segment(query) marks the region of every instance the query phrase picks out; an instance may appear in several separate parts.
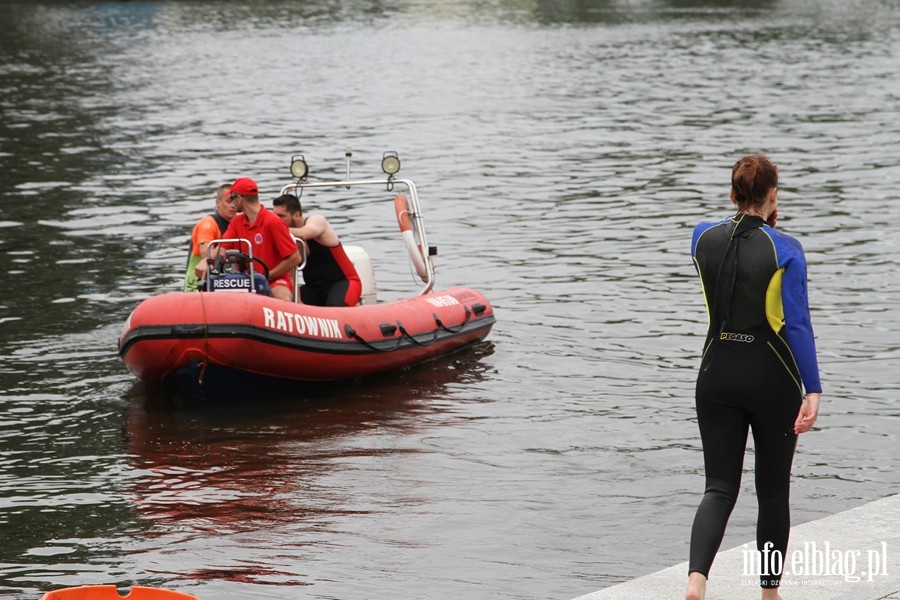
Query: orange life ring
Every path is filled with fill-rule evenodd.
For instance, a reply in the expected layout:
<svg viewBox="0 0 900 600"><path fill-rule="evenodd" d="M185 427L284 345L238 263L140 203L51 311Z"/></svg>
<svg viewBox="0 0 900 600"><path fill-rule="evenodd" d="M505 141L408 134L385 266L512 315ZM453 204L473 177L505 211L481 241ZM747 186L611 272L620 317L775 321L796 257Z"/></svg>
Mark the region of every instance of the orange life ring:
<svg viewBox="0 0 900 600"><path fill-rule="evenodd" d="M408 199L404 194L400 193L395 196L395 210L400 230L407 248L409 256L417 273L423 281L428 281L428 271L422 251L416 243L411 223Z"/></svg>

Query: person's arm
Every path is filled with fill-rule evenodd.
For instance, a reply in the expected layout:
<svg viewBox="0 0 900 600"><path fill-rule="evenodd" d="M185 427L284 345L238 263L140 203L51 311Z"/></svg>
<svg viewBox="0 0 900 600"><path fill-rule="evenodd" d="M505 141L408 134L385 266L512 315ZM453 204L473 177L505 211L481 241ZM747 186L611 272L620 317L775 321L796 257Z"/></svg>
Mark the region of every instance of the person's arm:
<svg viewBox="0 0 900 600"><path fill-rule="evenodd" d="M205 260L207 256L207 252L210 240L206 241L202 241L198 244L198 248L199 252L198 255L202 257Z"/></svg>
<svg viewBox="0 0 900 600"><path fill-rule="evenodd" d="M782 280L782 300L785 322L785 337L800 371L801 377L806 394L803 398L794 426L794 432L798 435L809 431L816 421L819 409L822 387L819 375L814 333L812 327L809 308L807 282L807 271L805 255L799 241L789 238L781 238L778 242L781 246L782 254L789 256Z"/></svg>
<svg viewBox="0 0 900 600"><path fill-rule="evenodd" d="M318 215L313 215L306 219L302 227L298 227L290 228L291 234L300 239L306 241L311 240L315 240L325 232L327 225L327 221L322 217Z"/></svg>
<svg viewBox="0 0 900 600"><path fill-rule="evenodd" d="M823 392L819 374L816 347L809 307L807 283L807 267L802 247L797 240L785 236L775 237L779 256L785 256L784 269L781 283L782 303L784 314L784 336L799 369L804 389L807 394Z"/></svg>
<svg viewBox="0 0 900 600"><path fill-rule="evenodd" d="M205 279L208 268L207 258L202 258L196 265L194 270L196 275L199 280Z"/></svg>
<svg viewBox="0 0 900 600"><path fill-rule="evenodd" d="M219 226L212 218L204 217L195 228L196 242L193 253L200 257L200 261L194 269L194 271L199 279L203 279L206 275L207 267L206 260L209 243L219 237Z"/></svg>
<svg viewBox="0 0 900 600"><path fill-rule="evenodd" d="M804 433L810 430L816 421L819 409L820 397L820 393L811 392L804 397L796 420L794 426L794 430L797 435Z"/></svg>
<svg viewBox="0 0 900 600"><path fill-rule="evenodd" d="M279 262L276 266L270 269L268 279L272 281L277 279L286 273L294 269L301 261L299 250L295 249L293 253Z"/></svg>
<svg viewBox="0 0 900 600"><path fill-rule="evenodd" d="M290 228L290 233L299 239L306 241L314 240L323 245L329 247L336 246L340 241L337 235L325 217L321 215L313 215L308 218L302 227L296 228Z"/></svg>

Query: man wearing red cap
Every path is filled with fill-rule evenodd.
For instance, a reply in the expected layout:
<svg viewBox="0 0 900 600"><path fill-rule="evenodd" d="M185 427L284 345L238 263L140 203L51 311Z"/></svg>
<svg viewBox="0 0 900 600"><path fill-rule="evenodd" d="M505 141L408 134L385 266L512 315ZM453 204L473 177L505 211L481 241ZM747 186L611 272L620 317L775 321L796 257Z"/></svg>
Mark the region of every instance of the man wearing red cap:
<svg viewBox="0 0 900 600"><path fill-rule="evenodd" d="M268 277L273 297L292 302L293 284L290 272L302 261L296 244L284 222L259 203L257 184L250 178L238 178L231 186L231 192L238 214L230 223L222 237L227 238L240 238L249 240L252 245L253 256L259 258L269 269Z"/></svg>
<svg viewBox="0 0 900 600"><path fill-rule="evenodd" d="M184 287L185 292L197 291L199 281L205 278L207 267L207 248L210 241L221 238L229 224L236 214L235 206L230 194L231 184L222 184L217 190L215 204L216 211L200 219L195 225L192 231L191 244L185 276Z"/></svg>

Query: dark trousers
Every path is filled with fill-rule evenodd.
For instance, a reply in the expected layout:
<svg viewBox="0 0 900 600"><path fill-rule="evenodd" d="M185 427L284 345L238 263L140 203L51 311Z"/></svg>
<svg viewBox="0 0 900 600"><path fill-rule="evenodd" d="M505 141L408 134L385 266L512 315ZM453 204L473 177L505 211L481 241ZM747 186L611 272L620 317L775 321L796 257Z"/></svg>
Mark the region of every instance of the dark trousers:
<svg viewBox="0 0 900 600"><path fill-rule="evenodd" d="M752 431L755 451L755 483L758 500L757 547L760 552L760 582L761 587L779 587L785 563L790 527L789 491L791 467L796 444L793 427L803 398L796 378L760 336L753 342L716 342L698 377L696 389L696 408L703 449L706 481L705 492L694 520L691 538L689 572L699 572L707 577L739 492L748 431Z"/></svg>

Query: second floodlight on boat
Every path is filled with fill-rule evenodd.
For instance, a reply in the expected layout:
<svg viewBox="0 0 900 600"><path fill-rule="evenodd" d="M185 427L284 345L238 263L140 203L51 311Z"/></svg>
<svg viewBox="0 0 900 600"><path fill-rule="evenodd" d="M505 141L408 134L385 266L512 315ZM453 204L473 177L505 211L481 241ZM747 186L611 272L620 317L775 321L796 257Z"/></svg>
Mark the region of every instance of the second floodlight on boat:
<svg viewBox="0 0 900 600"><path fill-rule="evenodd" d="M308 166L303 156L304 155L295 155L291 157L291 163L290 168L292 176L301 180L306 179L308 175Z"/></svg>
<svg viewBox="0 0 900 600"><path fill-rule="evenodd" d="M384 153L381 166L384 173L390 176L392 176L400 171L400 161L397 153L395 152L389 151Z"/></svg>

